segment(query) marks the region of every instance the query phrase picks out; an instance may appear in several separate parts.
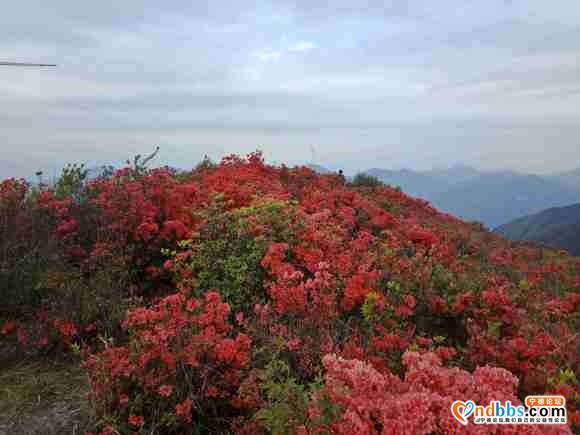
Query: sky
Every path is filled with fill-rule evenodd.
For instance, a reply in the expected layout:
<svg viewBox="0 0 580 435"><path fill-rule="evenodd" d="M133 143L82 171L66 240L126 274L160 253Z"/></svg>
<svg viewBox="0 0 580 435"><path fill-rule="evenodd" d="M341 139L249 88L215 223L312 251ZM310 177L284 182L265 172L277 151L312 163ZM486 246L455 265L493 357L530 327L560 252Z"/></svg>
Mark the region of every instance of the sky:
<svg viewBox="0 0 580 435"><path fill-rule="evenodd" d="M218 159L227 154L262 150L269 161L294 165L311 161L350 172L373 167L426 169L464 163L483 169L509 169L543 174L580 167L580 4L577 0L395 1L336 0L327 3L309 0L237 1L151 1L135 0L86 2L63 0L54 2L22 0L5 4L0 15L0 61L56 63L56 68L0 67L0 176L26 176L40 169L51 172L68 162L116 163L161 146L158 162L187 169L206 155Z"/></svg>

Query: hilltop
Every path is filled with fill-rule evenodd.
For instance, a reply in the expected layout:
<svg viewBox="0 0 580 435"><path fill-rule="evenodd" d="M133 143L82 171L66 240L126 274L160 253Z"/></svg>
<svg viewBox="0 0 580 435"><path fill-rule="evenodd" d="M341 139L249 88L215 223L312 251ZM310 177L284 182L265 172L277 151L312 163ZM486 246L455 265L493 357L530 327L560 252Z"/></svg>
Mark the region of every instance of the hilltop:
<svg viewBox="0 0 580 435"><path fill-rule="evenodd" d="M394 433L507 433L571 433L572 424L578 424L577 397L580 392L574 373L578 366L576 313L580 307L580 260L551 249L530 244L513 243L475 223L466 223L371 177L355 177L351 183L334 174L319 174L307 167L268 166L258 152L245 157L231 156L216 164L207 160L189 172L147 168L140 162L90 181L82 168L69 165L54 187L33 188L24 181L11 179L0 183L1 244L0 249L0 336L33 357L76 356L90 380L90 406L95 415L93 433L306 433L367 434ZM491 399L520 403L527 394L559 393L567 398L569 426L463 427L449 413L451 402L465 397L486 405Z"/></svg>

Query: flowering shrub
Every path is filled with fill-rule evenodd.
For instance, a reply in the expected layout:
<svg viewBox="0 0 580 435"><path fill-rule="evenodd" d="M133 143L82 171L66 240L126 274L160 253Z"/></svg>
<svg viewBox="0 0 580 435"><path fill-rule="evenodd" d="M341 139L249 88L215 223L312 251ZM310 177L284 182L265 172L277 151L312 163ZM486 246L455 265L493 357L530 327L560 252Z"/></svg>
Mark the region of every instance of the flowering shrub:
<svg viewBox="0 0 580 435"><path fill-rule="evenodd" d="M19 341L24 348L64 350L81 347L91 382L91 400L102 419L101 433L218 433L454 433L460 430L448 411L452 400L521 400L527 394L559 393L567 398L569 424L578 424L578 328L580 260L542 247L511 243L477 225L465 223L395 189L377 183L347 184L339 175L319 175L306 168L273 167L265 164L259 152L245 158L230 156L218 164L204 164L185 174L165 169L126 168L91 182L82 181L82 170L73 170L57 190L45 187L33 192L26 183L8 179L0 185L0 276L6 297L0 302L12 307L24 276L35 297L20 301L27 314L18 317L13 309L0 309L0 337ZM532 428L469 427L482 433L516 432Z"/></svg>
<svg viewBox="0 0 580 435"><path fill-rule="evenodd" d="M92 399L100 412L111 417L116 424L127 428L144 426L156 431L165 431L190 425L193 418L197 423L212 424L216 427L220 426L220 420L232 406L231 401L240 385L243 374L250 361L252 338L242 333L235 333L229 321L230 306L222 302L218 293L207 292L201 300L179 293L166 297L150 309L140 308L129 311L125 326L129 331L129 344L124 347L109 347L99 354L91 355L84 365L91 375ZM141 415L153 415L153 419L149 421L142 419Z"/></svg>
<svg viewBox="0 0 580 435"><path fill-rule="evenodd" d="M48 243L44 242L47 238L47 227L43 217L30 208L28 198L31 189L29 183L23 180L9 179L0 182L0 302L0 314L4 305L6 312L16 312L38 307L39 299L35 287L42 274L45 265L44 256Z"/></svg>
<svg viewBox="0 0 580 435"><path fill-rule="evenodd" d="M503 434L562 434L571 433L566 426L546 426L542 427L505 425L485 426L463 426L454 419L449 411L452 403L459 398L481 404L488 404L491 400L510 401L514 406L521 405L516 395L517 379L506 370L487 366L477 368L472 374L457 368L443 368L439 357L434 353L407 352L402 356L406 371L404 381L389 373L381 373L359 360L347 360L331 355L324 356L323 363L326 369L324 388L317 392L308 414L315 429L308 430L306 424L298 430L303 433L369 434L425 434L434 433L457 434L469 433L480 434L486 433ZM328 402L340 410L340 417L328 424L321 425L322 418L328 410Z"/></svg>
<svg viewBox="0 0 580 435"><path fill-rule="evenodd" d="M180 289L192 289L197 295L213 289L218 289L234 310L241 310L247 313L252 311L255 303L264 303L266 299L264 284L266 274L261 265L262 260L270 243L280 240L286 240L293 237L292 228L293 207L286 202L274 199L266 200L262 199L246 207L228 211L221 197L215 197L210 205L197 215L203 222L194 238L180 242L180 250L173 254L173 259L165 263L165 268L174 272Z"/></svg>

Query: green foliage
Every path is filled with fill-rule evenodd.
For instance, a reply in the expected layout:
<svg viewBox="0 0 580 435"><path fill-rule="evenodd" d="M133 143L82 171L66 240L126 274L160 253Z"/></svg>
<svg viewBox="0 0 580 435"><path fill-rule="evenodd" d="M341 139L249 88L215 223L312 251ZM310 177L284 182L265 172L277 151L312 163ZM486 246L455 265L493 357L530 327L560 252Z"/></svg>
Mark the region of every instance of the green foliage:
<svg viewBox="0 0 580 435"><path fill-rule="evenodd" d="M297 383L296 379L291 376L291 369L287 363L278 359L274 359L267 366L261 377L262 382L261 388L266 404L256 413L255 418L273 435L285 435L293 433L295 428L306 423L308 406L310 395L306 387Z"/></svg>
<svg viewBox="0 0 580 435"><path fill-rule="evenodd" d="M548 380L548 385L554 386L559 384L562 385L577 385L577 378L575 373L571 368L560 369L557 377L550 377Z"/></svg>
<svg viewBox="0 0 580 435"><path fill-rule="evenodd" d="M236 311L250 312L256 303L263 303L266 299L265 285L266 272L260 265L270 242L292 241L294 234L291 224L293 213L293 206L289 202L274 200L259 202L252 206L224 212L224 205L219 197L215 197L215 202L199 217L208 221L197 238L180 243L182 247L192 252L181 266L190 271L193 278L192 287L200 294L210 290L218 289L223 299ZM255 235L254 228L262 228L259 235Z"/></svg>
<svg viewBox="0 0 580 435"><path fill-rule="evenodd" d="M265 252L265 247L252 240L236 240L228 233L223 239L213 240L206 240L198 245L196 255L192 260L191 265L192 269L196 271L199 287L204 290L219 289L224 299L236 309L241 308L248 298L253 298L255 291L259 294L264 278L264 272L260 269L259 264ZM257 297L257 300L251 302L259 302L263 298Z"/></svg>
<svg viewBox="0 0 580 435"><path fill-rule="evenodd" d="M40 281L45 289L45 297L50 297L53 311L60 313L67 313L68 319L79 325L86 325L97 322L101 333L109 337L119 338L122 334L120 324L125 317L127 309L131 307L131 299L126 296L127 291L130 281L129 273L122 268L113 266L105 269L95 271L90 275L62 266L63 273L52 269L49 282Z"/></svg>
<svg viewBox="0 0 580 435"><path fill-rule="evenodd" d="M367 295L364 303L361 308L362 315L366 322L371 323L377 320L377 319L380 314L381 313L377 313L377 309L376 304L379 298L379 296L376 292L372 292Z"/></svg>
<svg viewBox="0 0 580 435"><path fill-rule="evenodd" d="M320 415L311 420L311 426L314 428L324 428L329 426L339 420L344 411L341 406L333 402L329 395L322 392L316 393L317 397L317 405L320 412ZM328 433L324 431L319 433L325 434Z"/></svg>
<svg viewBox="0 0 580 435"><path fill-rule="evenodd" d="M88 171L83 164L78 165L76 164L67 164L63 170L61 175L55 184L54 189L55 196L60 199L71 197L74 198L78 198L81 193L86 181L88 175Z"/></svg>
<svg viewBox="0 0 580 435"><path fill-rule="evenodd" d="M392 280L391 280L387 282L387 287L394 295L401 296L403 295L403 290L400 283L396 281Z"/></svg>
<svg viewBox="0 0 580 435"><path fill-rule="evenodd" d="M42 210L21 209L23 210L14 210L14 216L8 216L0 211L0 316L4 310L10 317L23 312L27 312L40 306L44 289L41 283L45 276L55 255L56 242L49 237L53 224L52 219Z"/></svg>
<svg viewBox="0 0 580 435"><path fill-rule="evenodd" d="M503 325L501 321L488 321L487 324L488 328L487 329L487 333L498 340L501 336L501 331L502 325Z"/></svg>
<svg viewBox="0 0 580 435"><path fill-rule="evenodd" d="M384 186L384 183L374 176L363 173L357 173L351 182L350 185L354 187L367 187L374 188Z"/></svg>
<svg viewBox="0 0 580 435"><path fill-rule="evenodd" d="M40 252L30 252L21 257L14 258L9 268L4 269L0 269L0 307L13 315L22 310L30 310L31 307L38 307L42 299L42 287L40 283L45 275L48 262L48 258Z"/></svg>
<svg viewBox="0 0 580 435"><path fill-rule="evenodd" d="M437 291L441 296L448 297L454 294L457 290L453 287L453 283L457 281L456 280L454 274L450 271L443 265L437 264L432 267L431 282L432 288Z"/></svg>
<svg viewBox="0 0 580 435"><path fill-rule="evenodd" d="M216 163L212 161L209 157L210 156L205 155L202 161L198 163L196 167L195 166L195 171L199 171L207 169L212 169L217 167Z"/></svg>

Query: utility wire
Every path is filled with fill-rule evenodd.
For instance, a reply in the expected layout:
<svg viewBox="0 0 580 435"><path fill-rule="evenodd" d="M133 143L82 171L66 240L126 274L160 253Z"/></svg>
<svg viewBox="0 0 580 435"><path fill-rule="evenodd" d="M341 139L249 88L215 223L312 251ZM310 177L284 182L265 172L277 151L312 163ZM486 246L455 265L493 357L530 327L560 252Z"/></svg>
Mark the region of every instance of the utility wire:
<svg viewBox="0 0 580 435"><path fill-rule="evenodd" d="M55 67L58 65L54 64L50 64L32 63L10 62L0 62L0 66L7 66L28 67Z"/></svg>

